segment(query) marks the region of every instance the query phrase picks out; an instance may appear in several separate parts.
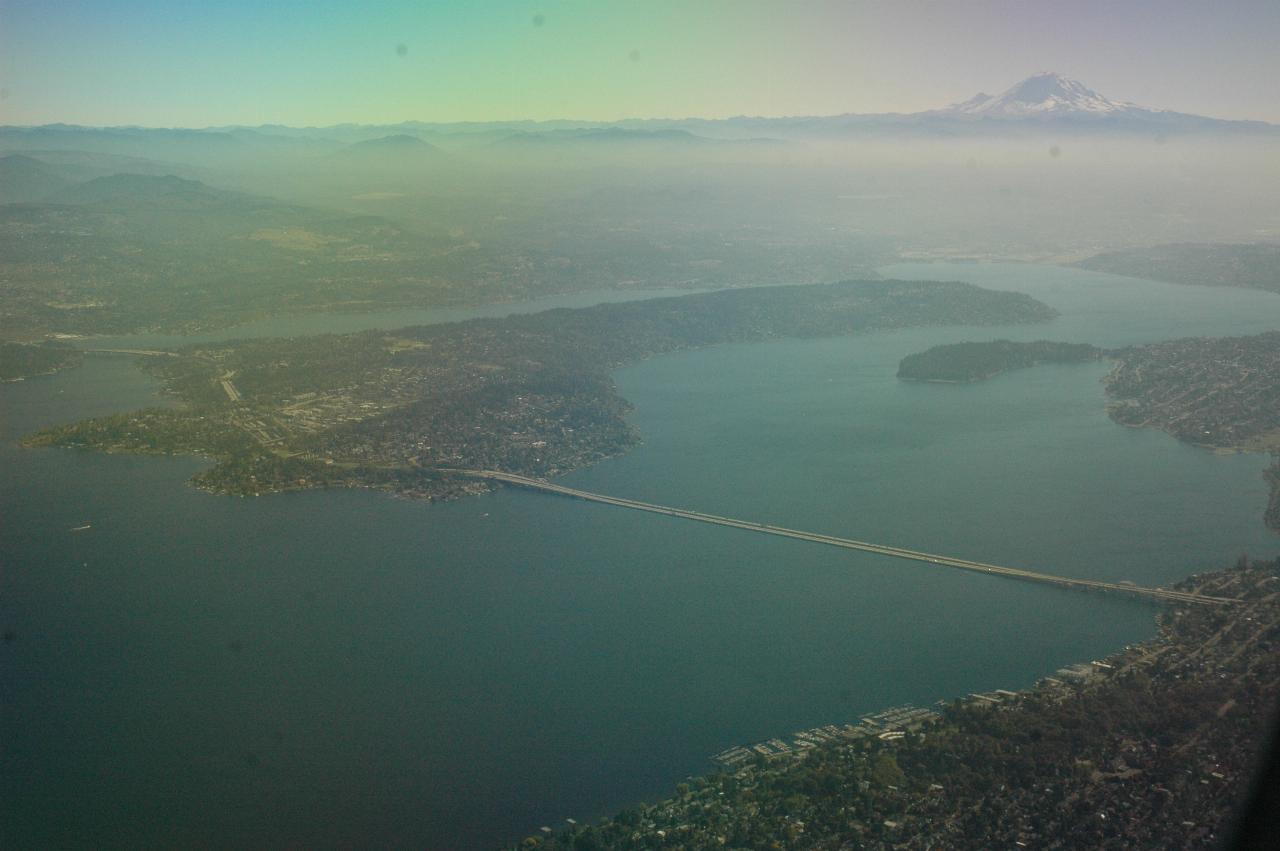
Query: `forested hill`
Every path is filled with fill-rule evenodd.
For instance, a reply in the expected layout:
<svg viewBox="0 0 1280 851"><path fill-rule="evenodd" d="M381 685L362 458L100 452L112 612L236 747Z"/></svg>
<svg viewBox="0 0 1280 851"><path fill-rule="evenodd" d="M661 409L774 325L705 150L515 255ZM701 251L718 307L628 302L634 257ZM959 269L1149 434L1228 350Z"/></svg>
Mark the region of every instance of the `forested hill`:
<svg viewBox="0 0 1280 851"><path fill-rule="evenodd" d="M12 381L35 375L53 372L65 367L78 364L82 357L82 352L69 345L50 341L38 344L27 344L11 342L0 342L0 381Z"/></svg>
<svg viewBox="0 0 1280 851"><path fill-rule="evenodd" d="M899 363L898 377L903 379L945 382L970 382L992 377L1006 371L1047 363L1079 362L1099 359L1103 355L1103 351L1091 345L1044 341L1028 342L1013 342L1006 339L989 342L967 342L933 347L923 352L909 355Z"/></svg>

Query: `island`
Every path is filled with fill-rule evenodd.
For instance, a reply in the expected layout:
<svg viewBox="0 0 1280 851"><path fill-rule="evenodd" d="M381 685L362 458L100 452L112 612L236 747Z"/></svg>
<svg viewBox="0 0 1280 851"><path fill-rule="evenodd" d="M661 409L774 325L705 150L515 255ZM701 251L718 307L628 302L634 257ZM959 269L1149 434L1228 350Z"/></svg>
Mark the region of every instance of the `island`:
<svg viewBox="0 0 1280 851"><path fill-rule="evenodd" d="M539 477L555 476L626 451L641 439L627 419L628 403L617 394L610 373L617 368L655 355L726 343L752 343L787 337L820 337L923 325L991 325L1050 320L1056 311L1024 294L989 290L958 282L874 280L734 290L404 329L187 347L175 352L155 352L143 362L183 404L114 415L47 429L24 439L27 446L63 446L127 452L200 454L217 462L194 477L197 485L214 492L245 495L327 486L372 487L418 498L447 499L491 488L490 483L447 475L440 468L486 469Z"/></svg>
<svg viewBox="0 0 1280 851"><path fill-rule="evenodd" d="M899 379L947 383L968 383L987 379L1008 371L1029 367L1044 363L1065 363L1098 360L1104 356L1104 351L1091 345L1044 341L1028 342L1015 342L1007 340L996 340L989 342L967 342L936 346L921 352L909 355L900 362L897 375Z"/></svg>
<svg viewBox="0 0 1280 851"><path fill-rule="evenodd" d="M629 808L594 825L572 823L558 832L543 827L515 846L555 851L572 849L749 848L865 849L1116 848L1219 848L1228 839L1271 730L1280 679L1280 562L1252 563L1243 556L1232 568L1183 580L1178 589L1238 599L1237 605L1214 606L1178 604L1160 612L1158 636L1107 658L1068 666L1024 691L1001 690L954 699L936 711L902 709L796 734L794 744L757 750L717 772L683 781L669 800Z"/></svg>
<svg viewBox="0 0 1280 851"><path fill-rule="evenodd" d="M83 353L72 345L59 341L47 341L38 343L0 342L0 381L15 381L38 375L48 374L80 363Z"/></svg>

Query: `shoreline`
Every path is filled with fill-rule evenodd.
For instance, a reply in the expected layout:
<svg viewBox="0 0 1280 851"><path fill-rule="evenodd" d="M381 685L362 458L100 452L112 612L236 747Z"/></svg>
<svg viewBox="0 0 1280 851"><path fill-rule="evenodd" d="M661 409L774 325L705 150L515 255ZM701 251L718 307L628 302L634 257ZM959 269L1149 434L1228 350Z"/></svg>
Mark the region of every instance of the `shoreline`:
<svg viewBox="0 0 1280 851"><path fill-rule="evenodd" d="M902 704L858 715L858 724L834 722L788 735L801 740L784 749L774 748L772 753L760 749L760 745L787 744L782 739L786 734L779 734L754 745L732 745L708 759L724 771L741 767L746 760L734 759L736 751L749 750L751 759L757 754L770 761L801 760L814 745L802 743L806 733L811 735L820 730L829 734L837 732L845 740L854 742L873 737L883 741L894 741L907 733L920 732L943 720L939 711L910 704ZM1061 696L1072 690L1099 684L1125 665L1126 660L1142 655L1152 645L1162 643L1161 620L1167 612L1181 604L1161 602L1160 609L1153 618L1157 631L1151 638L1124 647L1099 659L1070 663L1038 678L1032 685L1013 690L998 688L935 701L933 706L941 708L958 704L974 706L1010 705L1016 701L1044 693ZM1199 575L1193 574L1176 584L1181 584ZM834 735L826 741L836 741Z"/></svg>
<svg viewBox="0 0 1280 851"><path fill-rule="evenodd" d="M775 838L784 846L803 837L811 847L922 848L1038 847L1053 838L1072 847L1095 847L1118 830L1135 847L1216 847L1233 820L1266 742L1277 695L1280 655L1274 653L1280 621L1280 561L1250 564L1243 556L1234 567L1191 575L1173 588L1233 594L1241 604L1213 614L1170 603L1157 614L1155 635L1096 660L1068 665L1018 691L1000 689L939 702L936 709L887 709L843 730L830 725L796 733L796 747L770 753L737 745L712 757L720 769L677 783L674 796L621 811L591 827L572 821L559 833L543 827L533 838L548 851L575 848L585 835L599 847L649 847L645 842L700 847L723 845L729 835ZM1157 817L1168 807L1182 815L1179 821Z"/></svg>

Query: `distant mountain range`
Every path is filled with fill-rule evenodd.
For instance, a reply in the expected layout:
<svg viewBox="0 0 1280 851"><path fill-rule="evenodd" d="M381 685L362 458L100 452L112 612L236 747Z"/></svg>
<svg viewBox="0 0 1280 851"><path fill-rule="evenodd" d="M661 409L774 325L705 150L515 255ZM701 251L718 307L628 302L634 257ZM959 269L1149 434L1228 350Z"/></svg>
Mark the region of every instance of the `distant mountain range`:
<svg viewBox="0 0 1280 851"><path fill-rule="evenodd" d="M0 198L6 203L13 203L43 200L63 189L72 182L63 171L40 160L31 157L19 155L0 156Z"/></svg>
<svg viewBox="0 0 1280 851"><path fill-rule="evenodd" d="M709 139L678 128L654 130L630 129L619 126L595 127L551 130L542 132L520 131L497 140L498 144L510 145L569 143L574 144L660 142L680 144L709 142Z"/></svg>
<svg viewBox="0 0 1280 851"><path fill-rule="evenodd" d="M942 108L913 113L849 114L830 116L783 118L737 117L714 122L676 122L692 129L720 124L740 127L743 131L783 136L813 136L827 138L858 135L949 136L1024 136L1048 132L1129 135L1152 135L1224 133L1229 134L1280 135L1280 126L1260 121L1228 120L1152 108L1109 98L1072 79L1053 72L1044 72L1028 77L998 95L979 93L968 100ZM650 125L654 122L622 122L629 126Z"/></svg>
<svg viewBox="0 0 1280 851"><path fill-rule="evenodd" d="M1235 121L1151 108L1112 99L1058 73L1046 72L1030 76L996 96L980 93L963 102L924 112L785 117L737 117L725 119L635 119L612 122L530 121L440 123L406 122L395 125L335 125L328 127L293 128L276 125L191 129L119 127L103 128L58 124L35 127L0 126L0 152L42 152L77 151L211 164L246 156L301 155L338 155L350 159L410 156L424 161L437 154L470 148L574 146L647 145L669 149L711 141L768 142L867 137L1008 137L1077 133L1158 137L1183 134L1214 134L1280 136L1280 126L1259 121Z"/></svg>
<svg viewBox="0 0 1280 851"><path fill-rule="evenodd" d="M441 153L439 148L415 136L407 134L393 134L355 143L336 151L337 155L353 158L392 156L401 157L414 157L431 156Z"/></svg>

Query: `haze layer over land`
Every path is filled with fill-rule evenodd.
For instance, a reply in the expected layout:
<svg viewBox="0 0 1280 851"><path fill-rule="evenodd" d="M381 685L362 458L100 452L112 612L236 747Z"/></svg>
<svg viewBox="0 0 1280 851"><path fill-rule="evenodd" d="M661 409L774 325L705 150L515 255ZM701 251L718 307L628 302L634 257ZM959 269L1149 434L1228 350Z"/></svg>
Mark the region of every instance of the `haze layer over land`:
<svg viewBox="0 0 1280 851"><path fill-rule="evenodd" d="M267 315L322 310L358 311L482 303L582 291L812 283L866 276L878 265L897 259L941 258L1071 260L1174 243L1274 243L1280 234L1280 133L1270 124L1220 120L1142 107L1106 97L1078 82L1048 72L954 106L910 114L786 119L578 122L229 127L197 130L49 126L0 128L0 238L1 335L14 340L52 333L86 334L224 327ZM1275 259L1257 249L1251 275L1265 275Z"/></svg>
<svg viewBox="0 0 1280 851"><path fill-rule="evenodd" d="M12 848L413 846L426 848L901 847L1135 843L1211 848L1241 799L1275 689L1275 531L1280 521L1280 8L1273 3L1133 3L588 2L174 4L151 0L51 5L16 1L0 10L0 557L1 843Z"/></svg>

